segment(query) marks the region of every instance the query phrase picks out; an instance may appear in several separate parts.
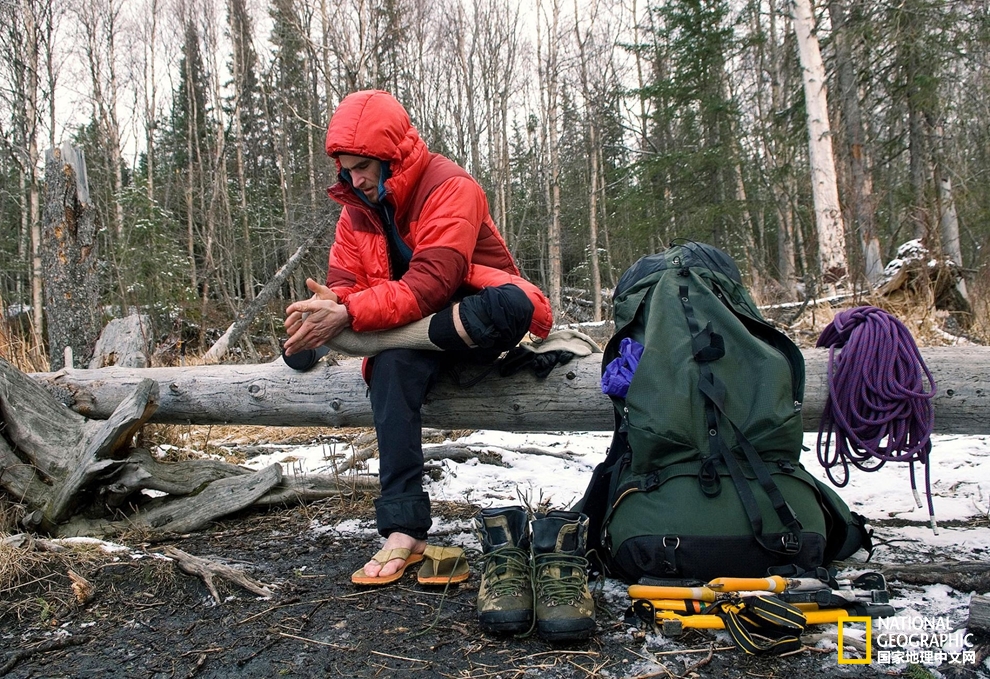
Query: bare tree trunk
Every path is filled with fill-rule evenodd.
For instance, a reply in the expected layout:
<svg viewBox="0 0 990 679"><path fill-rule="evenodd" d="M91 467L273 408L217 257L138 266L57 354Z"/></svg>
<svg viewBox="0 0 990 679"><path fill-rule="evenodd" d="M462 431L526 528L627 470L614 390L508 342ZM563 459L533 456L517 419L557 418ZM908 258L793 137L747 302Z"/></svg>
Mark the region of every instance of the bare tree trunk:
<svg viewBox="0 0 990 679"><path fill-rule="evenodd" d="M589 205L589 245L588 252L593 308L593 320L597 322L602 320L602 298L600 265L598 253L598 184L599 170L598 166L599 156L597 132L589 82L587 45L591 35L582 35L579 19L581 15L578 1L574 1L575 24L575 37L579 52L581 85L584 102L588 136L587 143L588 147ZM597 8L597 3L591 11L593 24Z"/></svg>
<svg viewBox="0 0 990 679"><path fill-rule="evenodd" d="M775 202L777 208L779 223L777 238L777 256L779 275L780 280L789 298L793 298L796 292L795 288L796 278L793 212L790 208L790 201L785 198L778 198Z"/></svg>
<svg viewBox="0 0 990 679"><path fill-rule="evenodd" d="M123 185L121 139L117 110L116 44L119 14L122 7L114 0L87 0L79 10L77 15L85 35L86 45L85 49L91 80L93 102L100 131L100 141L107 166L107 174L112 178L114 191L112 229L115 236L120 237L123 230L123 207L120 201Z"/></svg>
<svg viewBox="0 0 990 679"><path fill-rule="evenodd" d="M589 189L589 252L593 310L593 321L597 322L602 320L602 289L598 241L598 207L599 190L598 186L599 166L598 140L595 123L589 119L588 129L590 150L589 157L590 166L589 171L590 184Z"/></svg>
<svg viewBox="0 0 990 679"><path fill-rule="evenodd" d="M778 9L775 0L769 0L768 13L769 23L765 54L761 51L760 56L765 62L764 68L769 74L769 107L761 107L759 119L765 123L762 138L764 154L771 164L767 171L781 175L779 182L771 185L777 217L776 258L777 279L783 289L785 298L793 300L796 296L796 283L793 215L790 198L794 193L793 176L781 170L788 160L781 157L787 151L786 146L780 139L780 124L775 124L772 112L784 109L784 79L783 60L778 47L781 42L777 23ZM757 99L762 105L764 99Z"/></svg>
<svg viewBox="0 0 990 679"><path fill-rule="evenodd" d="M939 181L940 190L942 245L945 252L953 261L957 265L962 268L963 262L960 244L959 223L954 200L951 179L946 176L942 176ZM961 276L957 282L956 287L962 297L968 301L969 299L965 278Z"/></svg>
<svg viewBox="0 0 990 679"><path fill-rule="evenodd" d="M36 170L39 158L38 138L39 41L37 19L33 0L22 0L21 5L24 24L25 70L24 74L25 84L24 98L25 114L26 170L28 205L27 215L31 239L31 279L33 322L33 330L37 345L41 346L44 307L42 261L41 254L40 193Z"/></svg>
<svg viewBox="0 0 990 679"><path fill-rule="evenodd" d="M876 225L875 206L869 163L865 147L865 133L846 18L847 11L844 0L830 0L828 7L832 24L836 57L836 67L842 111L848 149L851 189L849 198L853 220L853 228L859 236L863 259L863 275L871 287L877 285L883 273L883 265Z"/></svg>
<svg viewBox="0 0 990 679"><path fill-rule="evenodd" d="M547 237L548 283L550 303L555 316L562 310L562 263L561 242L560 167L558 129L559 104L559 63L560 37L558 33L560 9L560 0L549 0L551 15L546 21L548 34L545 60L541 49L539 28L541 23L538 19L538 48L540 67L543 76L541 80L545 97L545 109L547 113L545 130L549 161L546 184L546 189L549 214ZM539 3L539 9L543 11L543 2Z"/></svg>
<svg viewBox="0 0 990 679"><path fill-rule="evenodd" d="M196 251L196 240L194 210L194 198L196 183L196 171L195 156L196 146L195 137L198 133L197 124L197 106L193 83L194 79L193 67L188 57L185 61L186 66L185 73L181 76L186 79L187 102L186 149L185 205L186 209L187 250L189 261L190 289L194 291L199 288L199 275L197 270ZM189 17L183 16L183 22L192 21Z"/></svg>
<svg viewBox="0 0 990 679"><path fill-rule="evenodd" d="M609 211L607 201L604 155L602 144L598 144L598 161L599 175L598 186L601 194L600 201L601 229L603 244L603 248L606 264L607 284L610 289L615 287L615 267L610 240L610 225L608 217Z"/></svg>
<svg viewBox="0 0 990 679"><path fill-rule="evenodd" d="M961 270L964 264L960 243L959 222L952 187L951 179L945 172L940 162L936 166L939 191L939 202L942 252L952 260ZM960 295L966 302L970 302L965 278L961 274L955 286ZM943 154L941 141L942 135L941 128L936 128L936 136L939 141L939 155Z"/></svg>
<svg viewBox="0 0 990 679"><path fill-rule="evenodd" d="M150 202L155 199L155 155L154 151L157 114L157 87L155 63L157 58L156 50L159 0L150 0L150 13L142 27L145 32L143 37L146 47L142 54L143 83L142 81L143 112L145 132L147 179L146 194Z"/></svg>
<svg viewBox="0 0 990 679"><path fill-rule="evenodd" d="M845 249L845 232L839 201L826 98L825 73L817 38L814 33L814 18L810 0L791 0L792 15L803 74L804 88L808 120L809 152L812 180L812 190L818 239L818 255L820 272L825 285L833 285L846 277L848 270Z"/></svg>
<svg viewBox="0 0 990 679"><path fill-rule="evenodd" d="M634 53L636 72L636 80L638 91L638 114L639 149L647 149L648 122L649 118L646 106L647 99L644 92L646 83L643 71L643 60L638 48ZM637 6L637 0L632 0L631 11L634 45L640 45L639 33L640 23Z"/></svg>
<svg viewBox="0 0 990 679"><path fill-rule="evenodd" d="M246 42L251 38L247 26L240 23L245 20L246 13L231 8L228 12L229 28L233 44L231 64L234 93L231 112L234 136L235 162L238 187L239 191L240 241L236 248L240 251L241 289L245 299L249 301L254 299L253 257L247 195L247 181L244 156L245 138L242 122L242 104L247 86L246 73L249 46Z"/></svg>
<svg viewBox="0 0 990 679"><path fill-rule="evenodd" d="M96 271L97 252L94 212L89 202L85 160L79 151L65 145L61 150L53 149L46 156L46 200L43 257L45 275L46 311L48 318L49 362L53 371L63 367L63 348L71 347L73 355L84 365L88 363L88 357L99 334L99 292Z"/></svg>
<svg viewBox="0 0 990 679"><path fill-rule="evenodd" d="M925 207L925 189L928 173L928 146L926 136L924 113L916 99L908 92L908 137L910 181L913 197L909 219L914 228L914 238L921 240L932 249L939 249L929 242L929 237L938 235L929 232L927 211ZM912 56L909 68L908 82L914 82L915 75L914 60Z"/></svg>
<svg viewBox="0 0 990 679"><path fill-rule="evenodd" d="M477 175L481 170L481 162L479 140L479 132L477 126L477 112L475 108L477 96L477 87L475 71L476 31L459 31L457 36L456 57L462 83L462 87L465 103L465 119L457 126L462 130L466 127L468 153L470 160L469 171ZM458 19L465 27L467 23L462 7L458 13ZM468 45L465 34L472 36Z"/></svg>

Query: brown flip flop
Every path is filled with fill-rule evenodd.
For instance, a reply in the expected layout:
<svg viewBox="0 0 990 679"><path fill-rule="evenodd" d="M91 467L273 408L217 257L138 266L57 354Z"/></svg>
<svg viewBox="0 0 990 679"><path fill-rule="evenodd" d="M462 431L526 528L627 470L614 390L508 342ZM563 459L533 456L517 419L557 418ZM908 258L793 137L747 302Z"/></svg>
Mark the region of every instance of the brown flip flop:
<svg viewBox="0 0 990 679"><path fill-rule="evenodd" d="M422 553L413 553L407 548L397 548L389 550L382 549L373 556L371 560L383 565L394 559L403 559L404 563L399 570L390 575L382 577L371 577L365 574L363 567L352 574L351 579L352 583L360 585L385 585L399 580L405 573L407 567L423 560L424 556Z"/></svg>
<svg viewBox="0 0 990 679"><path fill-rule="evenodd" d="M444 585L461 583L467 580L470 574L469 566L464 551L461 547L445 547L427 546L424 555L425 559L423 564L418 571L417 580L421 585Z"/></svg>

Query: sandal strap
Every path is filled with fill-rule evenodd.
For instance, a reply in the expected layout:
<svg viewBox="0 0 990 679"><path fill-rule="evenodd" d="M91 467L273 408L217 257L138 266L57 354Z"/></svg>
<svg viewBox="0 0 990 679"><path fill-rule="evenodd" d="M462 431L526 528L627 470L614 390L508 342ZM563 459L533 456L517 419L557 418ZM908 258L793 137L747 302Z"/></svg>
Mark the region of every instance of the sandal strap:
<svg viewBox="0 0 990 679"><path fill-rule="evenodd" d="M424 552L424 556L429 559L439 562L455 559L460 559L464 561L465 557L463 548L454 546L447 546L441 547L428 545Z"/></svg>
<svg viewBox="0 0 990 679"><path fill-rule="evenodd" d="M376 553L372 558L372 560L382 565L386 564L392 560L400 559L404 561L408 559L412 552L407 548L396 548L394 549L383 549Z"/></svg>

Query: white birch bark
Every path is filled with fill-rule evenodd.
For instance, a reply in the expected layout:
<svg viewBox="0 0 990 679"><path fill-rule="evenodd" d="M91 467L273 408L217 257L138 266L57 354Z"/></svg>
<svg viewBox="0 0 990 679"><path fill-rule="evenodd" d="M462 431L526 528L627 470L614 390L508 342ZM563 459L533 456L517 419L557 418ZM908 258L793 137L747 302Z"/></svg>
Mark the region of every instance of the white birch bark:
<svg viewBox="0 0 990 679"><path fill-rule="evenodd" d="M815 220L817 228L820 272L825 285L833 285L847 276L844 224L840 208L831 134L828 117L824 66L817 38L814 32L814 17L810 0L791 0L791 9L802 72L808 120L809 152Z"/></svg>

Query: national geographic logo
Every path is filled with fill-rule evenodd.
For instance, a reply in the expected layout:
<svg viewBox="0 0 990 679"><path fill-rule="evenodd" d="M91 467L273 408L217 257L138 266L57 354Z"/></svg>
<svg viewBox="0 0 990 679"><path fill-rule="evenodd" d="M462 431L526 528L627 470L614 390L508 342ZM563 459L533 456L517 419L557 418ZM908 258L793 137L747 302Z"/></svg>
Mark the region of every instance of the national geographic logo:
<svg viewBox="0 0 990 679"><path fill-rule="evenodd" d="M907 616L878 619L876 623L876 635L870 617L848 617L838 621L838 664L871 664L874 660L874 645L877 664L918 664L939 666L945 664L975 664L976 660L971 634L952 630L948 619L941 617ZM864 657L851 657L848 653L849 648L859 649L860 643L852 643L845 638L848 630L857 629L861 624L865 626L865 646Z"/></svg>
<svg viewBox="0 0 990 679"><path fill-rule="evenodd" d="M838 620L838 664L870 664L872 660L872 619L869 617L850 617ZM865 624L865 657L861 658L854 658L846 657L845 652L845 624L860 623Z"/></svg>

